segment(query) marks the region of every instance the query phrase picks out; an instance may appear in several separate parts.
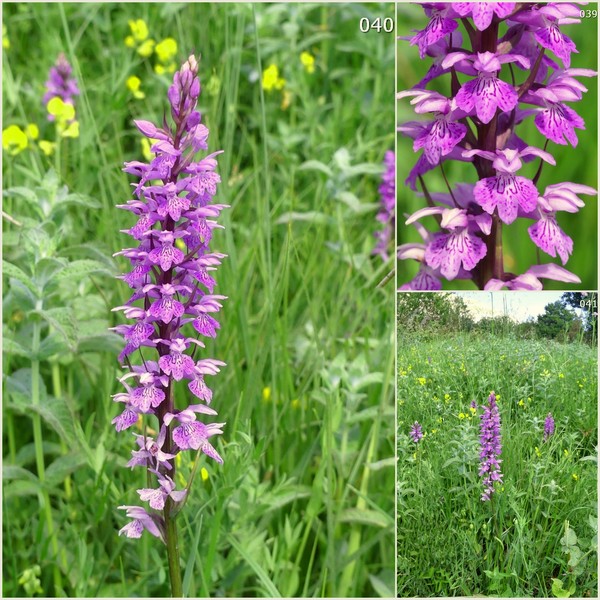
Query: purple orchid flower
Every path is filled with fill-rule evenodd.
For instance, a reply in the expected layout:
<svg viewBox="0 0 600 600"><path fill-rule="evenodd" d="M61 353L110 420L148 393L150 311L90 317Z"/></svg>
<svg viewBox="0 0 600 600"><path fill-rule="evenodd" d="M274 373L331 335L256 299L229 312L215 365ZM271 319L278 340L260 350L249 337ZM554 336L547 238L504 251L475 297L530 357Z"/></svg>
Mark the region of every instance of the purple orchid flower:
<svg viewBox="0 0 600 600"><path fill-rule="evenodd" d="M72 75L72 68L62 51L58 57L55 64L50 70L48 78L46 82L46 92L43 97L43 103L45 107L52 98L59 97L67 104L74 104L74 97L80 94L79 88L75 79ZM53 116L49 114L48 119L53 120Z"/></svg>
<svg viewBox="0 0 600 600"><path fill-rule="evenodd" d="M395 191L396 165L395 154L392 150L385 153L384 162L385 170L382 176L382 182L379 188L381 200L381 208L376 217L376 219L384 225L383 229L375 233L376 245L371 254L380 255L383 260L387 261L389 257L389 248L393 241L393 237L395 229L395 204L396 200Z"/></svg>
<svg viewBox="0 0 600 600"><path fill-rule="evenodd" d="M166 120L161 128L148 121L135 121L142 135L155 140L152 150L154 157L149 164L136 161L125 164L125 171L140 179L134 186L135 198L118 207L134 213L138 223L124 232L138 242L138 246L115 253L130 260L132 271L121 276L133 292L126 304L115 309L134 322L112 328L124 338L125 346L119 358L128 370L119 380L126 390L113 396L114 401L126 404L123 412L113 419L116 430L121 432L142 420L156 419L153 425L159 432L157 439L144 435L136 435L136 446L127 467L143 466L158 485L137 490L140 500L149 504L150 512L140 507L122 506L131 521L119 533L137 539L145 530L164 541L169 553L176 551L175 507L183 502L192 481L182 490L176 490L174 460L179 452L198 449L220 464L224 461L208 439L223 432L224 423L202 423L196 416L214 417L217 411L207 406L214 396L204 377L216 375L225 363L209 358L198 359L197 355L205 346L200 338L215 338L220 325L215 316L220 310L225 296L212 294L216 283L212 275L225 255L210 252L209 245L214 230L219 226L215 220L226 205L213 203L220 178L216 171L218 151L195 162L195 152L207 149L208 130L201 122L201 114L196 110L200 89L197 60L191 55L174 77L168 92L173 125L170 129ZM177 383L186 380L188 391L207 404L193 404L181 409L175 406L173 390ZM170 561L172 589L180 587L177 562ZM173 418L180 424L173 427ZM132 362L137 355L139 364Z"/></svg>
<svg viewBox="0 0 600 600"><path fill-rule="evenodd" d="M481 498L482 501L489 501L495 490L494 485L495 482L502 483L502 474L500 468L501 459L498 458L502 450L500 429L501 425L500 416L495 394L493 391L488 398L488 404L483 407L483 412L481 416L480 431L480 463L479 476L483 478L483 484L484 488Z"/></svg>
<svg viewBox="0 0 600 600"><path fill-rule="evenodd" d="M544 427L544 442L548 440L548 438L554 434L555 428L555 422L553 416L549 412L545 420Z"/></svg>
<svg viewBox="0 0 600 600"><path fill-rule="evenodd" d="M415 420L415 422L411 428L409 435L414 443L416 444L423 438L423 434L421 425L417 422Z"/></svg>
<svg viewBox="0 0 600 600"><path fill-rule="evenodd" d="M430 58L434 61L425 78L410 89L396 93L399 101L409 99L416 114L426 118L400 124L397 131L413 140L413 150L419 155L407 178L406 186L422 195L428 206L407 217L405 224L416 226L423 243L402 243L397 250L398 260L415 260L419 266L418 274L409 282L400 282L400 290L441 290L444 280L471 279L479 289L543 289L542 278L575 284L581 282L577 275L554 263L532 265L521 274L504 271L503 231L520 219L534 221L528 228L529 237L535 246L565 266L574 249L573 239L560 225L560 211L575 213L585 206L578 194L595 195L594 189L575 182L553 183L542 193L537 184L545 164L555 166L557 162L547 148L549 143L576 146L586 123L570 104L581 100L587 90L579 78L597 76L594 70L571 67L571 57L577 50L572 40L561 31L562 26L580 23L580 7L569 3L460 2L421 4L428 20L425 28L404 39L419 47L420 59ZM466 184L451 181L445 165L453 160L473 165L475 180ZM520 124L531 120L546 140L544 148L535 148L519 137ZM428 190L426 176L434 170L440 173L448 193ZM533 177L522 174L525 164L536 160L539 166ZM427 88L431 81L447 76L447 93L438 84L435 91ZM436 230L417 220L433 216L437 222Z"/></svg>

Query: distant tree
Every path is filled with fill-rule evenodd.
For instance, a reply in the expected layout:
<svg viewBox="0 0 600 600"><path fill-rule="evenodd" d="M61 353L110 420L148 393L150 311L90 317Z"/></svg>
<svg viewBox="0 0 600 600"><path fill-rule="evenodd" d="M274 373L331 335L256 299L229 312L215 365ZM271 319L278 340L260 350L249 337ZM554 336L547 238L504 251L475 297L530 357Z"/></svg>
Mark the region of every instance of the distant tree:
<svg viewBox="0 0 600 600"><path fill-rule="evenodd" d="M561 300L545 305L545 312L537 318L537 324L538 334L542 337L564 341L568 338L568 334L574 321L576 320L576 315L563 304Z"/></svg>
<svg viewBox="0 0 600 600"><path fill-rule="evenodd" d="M564 305L580 311L583 315L583 326L588 338L595 335L597 331L598 305L598 294L595 292L565 292L561 297L561 301Z"/></svg>
<svg viewBox="0 0 600 600"><path fill-rule="evenodd" d="M471 328L473 323L468 310L462 298L451 293L437 292L429 292L419 293L412 292L398 295L397 308L397 325L399 334L417 331L422 332L443 330L467 330Z"/></svg>

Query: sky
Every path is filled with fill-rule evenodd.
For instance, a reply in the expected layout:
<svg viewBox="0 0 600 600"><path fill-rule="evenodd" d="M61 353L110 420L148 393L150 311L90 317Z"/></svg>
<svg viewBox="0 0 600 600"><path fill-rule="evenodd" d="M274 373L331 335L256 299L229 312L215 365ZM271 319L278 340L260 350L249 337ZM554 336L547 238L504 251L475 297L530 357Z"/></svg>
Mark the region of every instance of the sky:
<svg viewBox="0 0 600 600"><path fill-rule="evenodd" d="M544 313L544 307L548 304L559 300L563 292L542 291L528 292L503 291L492 292L459 292L455 293L462 298L476 322L486 317L497 317L502 316L506 313L513 321L521 322Z"/></svg>

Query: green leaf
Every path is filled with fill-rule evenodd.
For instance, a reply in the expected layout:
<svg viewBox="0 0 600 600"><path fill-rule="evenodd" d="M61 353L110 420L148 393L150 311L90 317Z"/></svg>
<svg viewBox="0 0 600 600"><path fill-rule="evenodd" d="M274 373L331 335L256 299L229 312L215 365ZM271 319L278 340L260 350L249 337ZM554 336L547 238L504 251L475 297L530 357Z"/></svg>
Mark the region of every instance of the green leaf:
<svg viewBox="0 0 600 600"><path fill-rule="evenodd" d="M349 177L360 175L379 175L383 172L382 166L378 164L368 163L361 163L350 167L345 170L345 175Z"/></svg>
<svg viewBox="0 0 600 600"><path fill-rule="evenodd" d="M98 261L87 259L72 261L67 265L54 276L57 281L62 281L66 279L70 279L77 281L82 278L94 274L104 274L113 275L107 268L106 265Z"/></svg>
<svg viewBox="0 0 600 600"><path fill-rule="evenodd" d="M333 177L333 172L330 167L323 163L319 161L315 160L309 160L301 164L298 169L299 171L308 170L314 170L319 171L323 173L329 177Z"/></svg>
<svg viewBox="0 0 600 600"><path fill-rule="evenodd" d="M11 334L4 334L2 342L2 352L14 356L31 357L31 350L26 348L14 339L8 336Z"/></svg>
<svg viewBox="0 0 600 600"><path fill-rule="evenodd" d="M24 201L29 207L34 209L39 215L43 215L40 206L40 202L38 197L34 191L25 187L17 186L6 190L2 193L6 197L18 198L18 204Z"/></svg>
<svg viewBox="0 0 600 600"><path fill-rule="evenodd" d="M363 214L368 213L374 211L378 207L377 204L371 203L364 203L360 201L356 195L350 192L346 191L342 191L337 194L336 198L345 204L356 214Z"/></svg>
<svg viewBox="0 0 600 600"><path fill-rule="evenodd" d="M102 352L119 353L123 347L123 341L121 337L114 333L110 332L105 332L107 333L97 335L84 337L79 339L77 349L77 353L96 352Z"/></svg>
<svg viewBox="0 0 600 600"><path fill-rule="evenodd" d="M394 582L386 582L381 578L377 576L373 575L369 575L369 580L372 586L377 594L379 598L393 598L395 595L392 587Z"/></svg>
<svg viewBox="0 0 600 600"><path fill-rule="evenodd" d="M578 540L576 534L574 530L570 528L568 522L566 522L565 527L565 534L560 541L561 545L565 547L565 552L568 552L570 547L575 546Z"/></svg>
<svg viewBox="0 0 600 600"><path fill-rule="evenodd" d="M46 474L45 486L51 488L59 485L71 474L87 464L86 458L80 453L76 454L69 454L61 456L51 463L46 470L45 476Z"/></svg>
<svg viewBox="0 0 600 600"><path fill-rule="evenodd" d="M575 584L573 583L568 589L564 589L563 583L560 579L552 578L552 592L555 597L560 598L569 598L575 591Z"/></svg>
<svg viewBox="0 0 600 600"><path fill-rule="evenodd" d="M306 510L307 519L310 520L314 519L321 511L323 507L324 481L324 462L322 462L316 475L313 481L312 491Z"/></svg>
<svg viewBox="0 0 600 600"><path fill-rule="evenodd" d="M32 373L31 368L21 368L6 378L6 392L9 398L9 405L14 409L28 416L32 400ZM39 400L41 404L47 401L47 393L45 384L41 376L39 376Z"/></svg>
<svg viewBox="0 0 600 600"><path fill-rule="evenodd" d="M35 264L35 280L42 290L46 286L48 282L52 280L58 271L66 267L67 261L63 259L49 258L42 258Z"/></svg>
<svg viewBox="0 0 600 600"><path fill-rule="evenodd" d="M69 348L65 342L63 336L55 332L52 332L43 339L40 345L40 349L37 357L32 358L42 361L46 360L49 358L58 354L65 354L69 352Z"/></svg>
<svg viewBox="0 0 600 600"><path fill-rule="evenodd" d="M48 397L45 402L37 406L31 405L30 410L37 412L44 420L59 436L67 445L71 449L76 448L76 436L73 424L75 417L69 408L65 400L61 398Z"/></svg>
<svg viewBox="0 0 600 600"><path fill-rule="evenodd" d="M342 511L339 520L340 522L360 524L384 528L391 528L394 524L394 520L392 516L384 512L369 509L349 508Z"/></svg>
<svg viewBox="0 0 600 600"><path fill-rule="evenodd" d="M2 480L27 480L32 482L39 483L39 481L35 474L28 470L18 466L14 465L6 465L6 464L2 466Z"/></svg>
<svg viewBox="0 0 600 600"><path fill-rule="evenodd" d="M31 278L23 271L18 267L7 261L3 260L2 262L3 268L3 274L15 279L19 281L25 285L36 297L39 297L40 292Z"/></svg>
<svg viewBox="0 0 600 600"><path fill-rule="evenodd" d="M33 311L38 314L58 333L62 336L71 350L75 350L77 342L77 325L71 310L65 307L59 307L46 310Z"/></svg>
<svg viewBox="0 0 600 600"><path fill-rule="evenodd" d="M39 482L28 481L24 480L18 480L10 483L10 485L5 485L3 488L3 492L5 499L33 495L37 495L41 489Z"/></svg>
<svg viewBox="0 0 600 600"><path fill-rule="evenodd" d="M307 222L318 225L326 225L331 224L335 221L331 217L323 213L316 211L308 211L306 212L287 212L283 214L276 220L276 224L286 224L296 222Z"/></svg>
<svg viewBox="0 0 600 600"><path fill-rule="evenodd" d="M55 194L58 189L59 184L59 180L58 176L56 172L52 167L46 173L43 178L41 182L41 189L42 189L53 194Z"/></svg>
<svg viewBox="0 0 600 600"><path fill-rule="evenodd" d="M58 198L56 203L55 208L64 205L70 204L84 206L88 208L92 208L96 209L101 207L100 202L90 196L82 194L77 193L73 193L59 199Z"/></svg>

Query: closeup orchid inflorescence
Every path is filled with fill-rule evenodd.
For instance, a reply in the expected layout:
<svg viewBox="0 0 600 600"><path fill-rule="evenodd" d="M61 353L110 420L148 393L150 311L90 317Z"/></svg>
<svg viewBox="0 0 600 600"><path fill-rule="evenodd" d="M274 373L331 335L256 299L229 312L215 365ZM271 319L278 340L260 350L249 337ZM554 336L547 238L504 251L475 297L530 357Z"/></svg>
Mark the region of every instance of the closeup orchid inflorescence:
<svg viewBox="0 0 600 600"><path fill-rule="evenodd" d="M399 288L403 290L441 290L442 280L471 279L479 289L540 290L544 278L570 283L580 283L580 277L554 262L533 265L520 275L504 271L503 231L518 219L532 221L528 229L529 238L540 250L566 264L573 250L573 240L558 226L559 212L577 213L584 205L580 195L597 195L594 188L574 182L553 183L543 190L537 186L544 164L556 165L555 159L547 149L550 143L577 146L576 129L585 130L584 120L567 104L579 101L587 90L578 78L596 76L596 71L571 67L571 54L578 52L572 40L561 31L561 26L580 22L580 8L572 3L459 2L422 4L429 23L406 40L418 47L421 60L428 57L434 61L424 78L411 89L397 93L398 100L410 99L416 114L428 119L400 124L399 131L414 140L413 149L421 153L405 183L416 192L418 186L428 206L407 217L406 224L417 228L423 243L404 243L397 250L398 259L413 259L419 263L419 274ZM474 183L449 182L446 161L470 163L476 172ZM543 148L532 147L519 137L519 126L531 119L546 141ZM428 189L424 176L435 168L440 171L448 192L436 194ZM444 76L449 95L426 89L430 82ZM539 165L532 179L520 173L524 164L535 160ZM429 231L419 220L430 215L436 218L439 231ZM465 28L466 40L459 30L459 22Z"/></svg>
<svg viewBox="0 0 600 600"><path fill-rule="evenodd" d="M123 232L134 238L139 245L116 253L131 261L131 271L121 277L134 292L125 305L115 308L133 322L114 327L126 340L119 358L127 370L120 380L126 391L114 395L114 401L124 403L124 410L113 421L118 432L143 422L143 435L135 434L137 446L127 466L144 466L157 485L137 490L140 499L150 507L122 506L131 520L119 533L138 538L144 529L169 544L169 524L189 490L192 476L183 490L175 490L175 456L183 450L197 450L221 464L223 460L209 440L222 432L223 423L203 423L199 418L218 414L210 407L212 392L205 382L206 375L215 375L225 363L208 358L199 359L197 354L205 346L201 338L215 338L220 325L215 318L226 296L212 294L216 283L211 275L226 255L209 251L213 230L219 226L215 220L226 205L212 203L221 177L215 172L217 151L196 162L195 153L207 149L208 130L196 108L200 91L197 60L191 55L176 74L168 91L173 127L168 127L166 119L160 128L144 120L134 121L140 132L151 140L154 157L149 164L135 161L126 163L124 171L140 179L134 186L135 198L119 206L137 216L137 224ZM182 380L187 380L187 391L202 402L176 407L175 386ZM147 427L155 428L156 438L147 435ZM185 394L177 394L180 402Z"/></svg>

